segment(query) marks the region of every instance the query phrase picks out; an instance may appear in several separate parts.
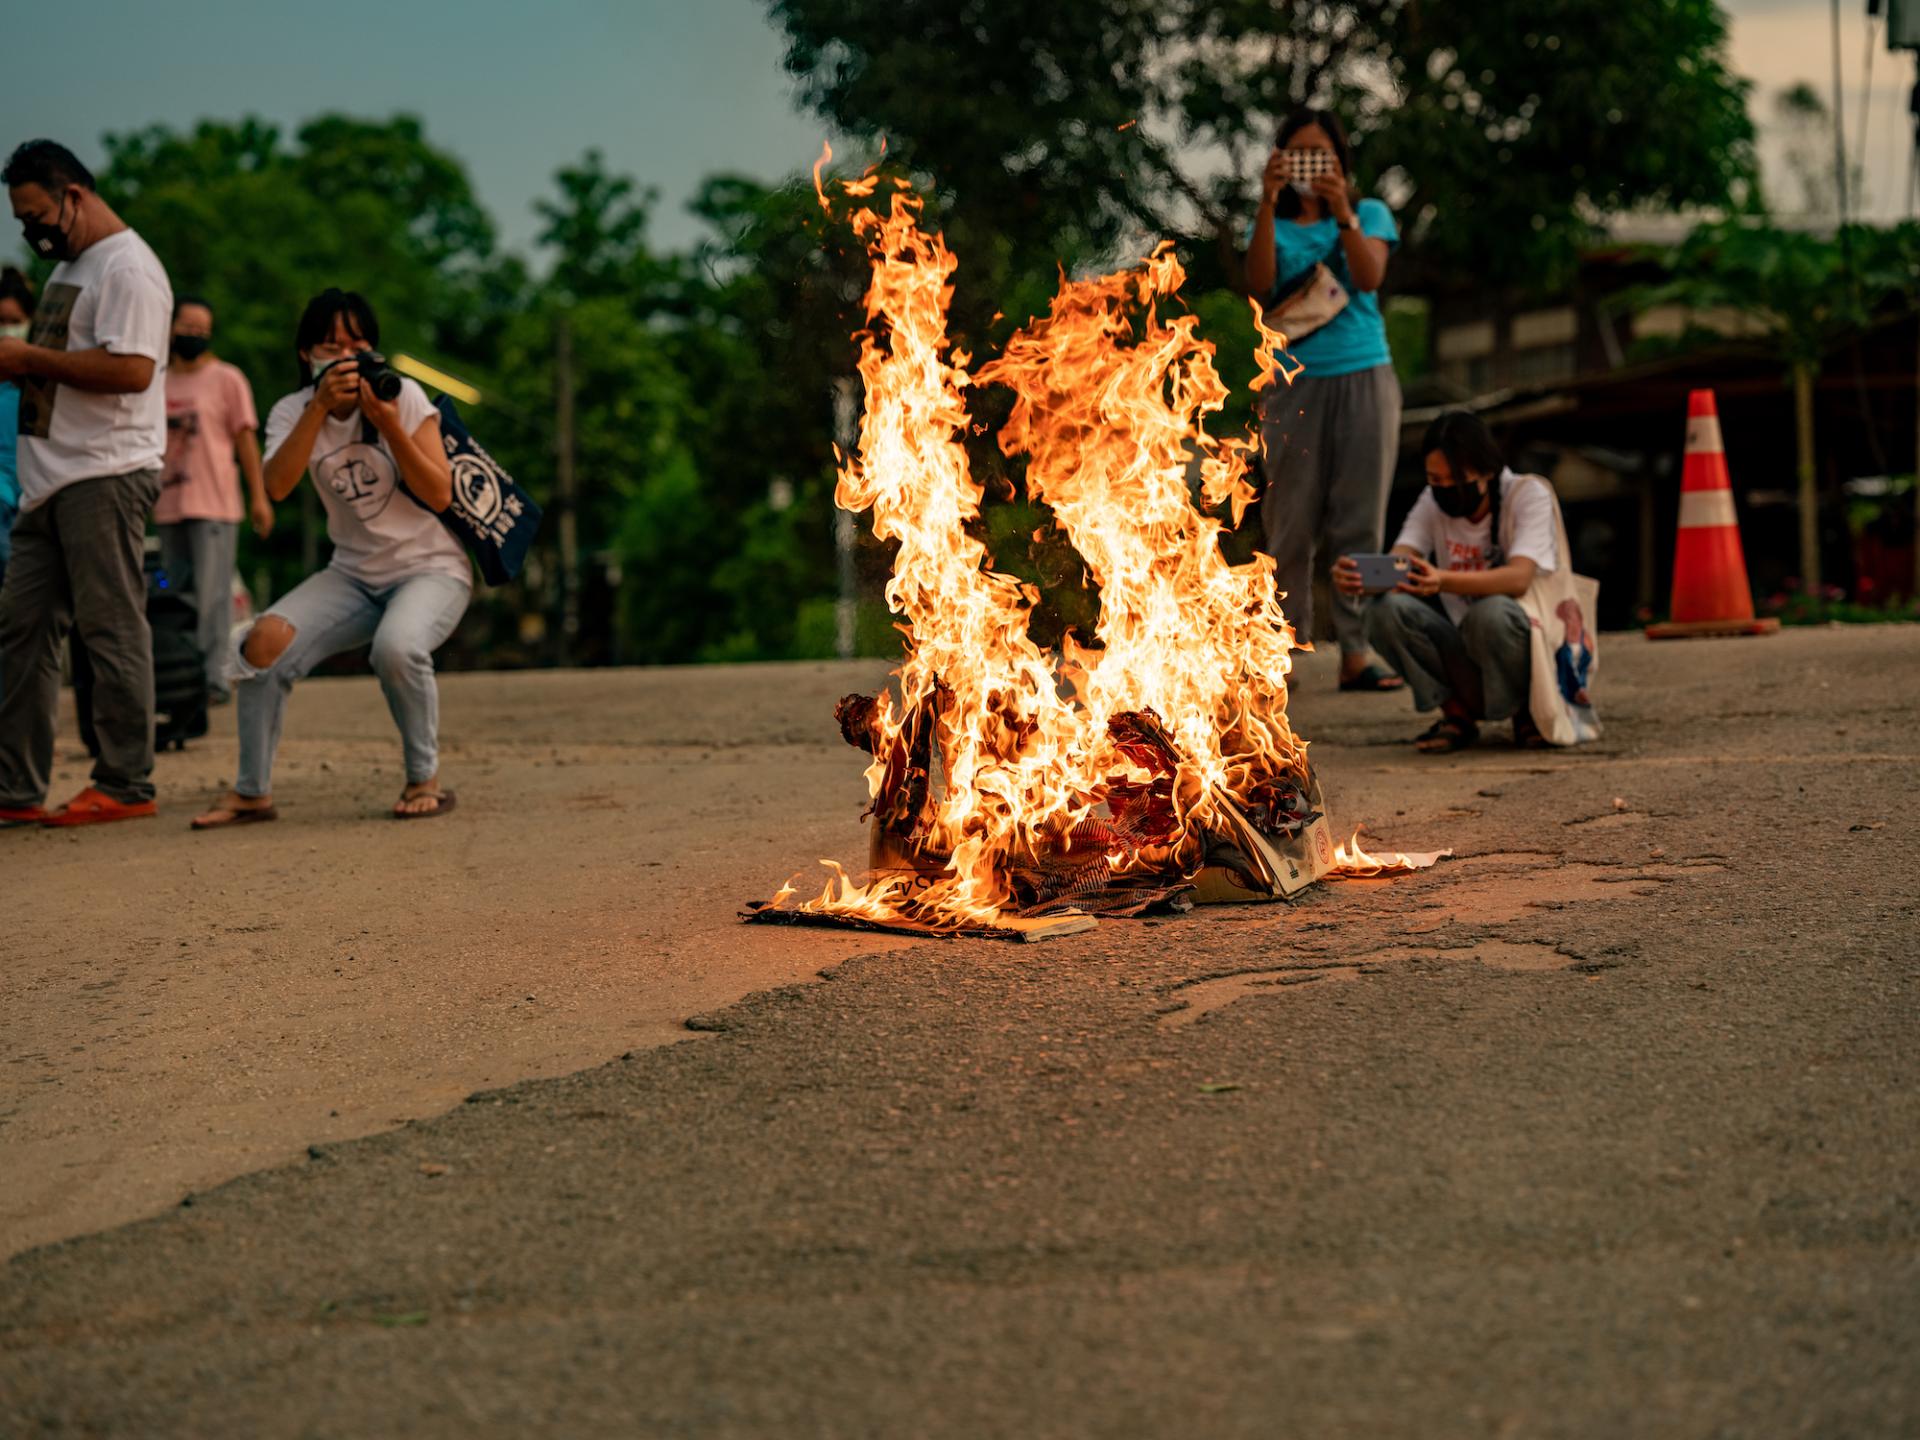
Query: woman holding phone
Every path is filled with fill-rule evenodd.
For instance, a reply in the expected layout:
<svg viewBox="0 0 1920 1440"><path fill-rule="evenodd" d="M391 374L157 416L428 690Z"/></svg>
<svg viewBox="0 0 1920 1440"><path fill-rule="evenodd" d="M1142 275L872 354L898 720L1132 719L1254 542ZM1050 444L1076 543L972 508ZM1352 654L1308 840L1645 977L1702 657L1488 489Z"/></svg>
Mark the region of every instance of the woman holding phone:
<svg viewBox="0 0 1920 1440"><path fill-rule="evenodd" d="M1512 720L1514 744L1533 749L1545 743L1530 709L1533 625L1522 602L1538 578L1562 567L1557 500L1544 478L1515 474L1481 419L1466 411L1448 411L1435 418L1422 443L1427 485L1408 515L1391 553L1405 559L1404 577L1368 602L1362 597L1377 586L1353 555L1341 555L1331 571L1335 589L1364 607L1366 634L1410 682L1416 711L1441 711L1439 719L1413 742L1422 753L1449 753L1479 742L1479 722ZM1592 708L1587 686L1593 657L1577 602L1559 618L1568 635L1560 665L1566 704Z"/></svg>
<svg viewBox="0 0 1920 1440"><path fill-rule="evenodd" d="M1280 330L1288 330L1289 293L1311 286L1314 329L1289 337L1289 349L1304 368L1291 384L1269 388L1262 404L1265 491L1260 508L1265 550L1274 557L1286 614L1301 637L1313 635L1312 570L1317 547L1336 555L1379 550L1398 443L1401 398L1377 296L1399 235L1390 209L1379 199L1361 198L1352 181L1351 151L1345 129L1333 113L1302 107L1282 122L1266 166L1246 261L1248 289ZM1374 691L1398 690L1404 682L1378 664L1368 644L1358 598L1335 592L1333 623L1341 654L1340 689Z"/></svg>

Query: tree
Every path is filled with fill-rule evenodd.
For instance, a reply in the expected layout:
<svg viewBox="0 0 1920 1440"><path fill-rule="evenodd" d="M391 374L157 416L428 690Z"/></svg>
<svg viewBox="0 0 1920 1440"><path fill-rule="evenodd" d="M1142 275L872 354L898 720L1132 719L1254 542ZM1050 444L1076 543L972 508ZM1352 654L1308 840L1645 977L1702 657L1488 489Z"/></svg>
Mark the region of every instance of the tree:
<svg viewBox="0 0 1920 1440"><path fill-rule="evenodd" d="M1299 103L1331 104L1350 120L1366 180L1396 202L1408 240L1399 269L1451 266L1515 281L1548 281L1565 269L1599 214L1644 205L1725 205L1745 198L1754 176L1745 84L1727 69L1725 17L1713 0L1565 0L1546 13L1528 0L1481 0L1470 7L1423 0L1090 0L1051 6L1001 0L768 0L789 41L785 62L816 112L853 136L886 135L890 152L952 200L957 251L997 232L1024 258L1020 270L1103 253L1130 236L1179 238L1204 289L1237 278L1231 252L1241 242L1275 119Z"/></svg>
<svg viewBox="0 0 1920 1440"><path fill-rule="evenodd" d="M1833 237L1783 230L1771 225L1730 220L1698 228L1664 260L1672 278L1666 283L1632 292L1625 301L1635 309L1677 304L1694 311L1732 310L1759 322L1767 341L1790 370L1795 400L1801 579L1810 590L1818 588L1821 576L1813 398L1815 381L1828 356L1855 337L1890 306L1910 305L1920 283L1920 226L1912 222L1884 229L1852 224Z"/></svg>

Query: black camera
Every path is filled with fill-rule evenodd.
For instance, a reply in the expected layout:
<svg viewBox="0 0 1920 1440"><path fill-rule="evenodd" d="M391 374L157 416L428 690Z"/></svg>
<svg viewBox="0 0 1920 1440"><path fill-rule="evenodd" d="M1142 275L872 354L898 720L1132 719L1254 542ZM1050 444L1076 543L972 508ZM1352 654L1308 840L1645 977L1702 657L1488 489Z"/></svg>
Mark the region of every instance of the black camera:
<svg viewBox="0 0 1920 1440"><path fill-rule="evenodd" d="M376 398L389 404L398 398L401 388L401 376L390 367L385 357L376 351L366 350L331 362L314 375L314 383L317 387L327 373L337 366L351 364L355 366L359 379Z"/></svg>

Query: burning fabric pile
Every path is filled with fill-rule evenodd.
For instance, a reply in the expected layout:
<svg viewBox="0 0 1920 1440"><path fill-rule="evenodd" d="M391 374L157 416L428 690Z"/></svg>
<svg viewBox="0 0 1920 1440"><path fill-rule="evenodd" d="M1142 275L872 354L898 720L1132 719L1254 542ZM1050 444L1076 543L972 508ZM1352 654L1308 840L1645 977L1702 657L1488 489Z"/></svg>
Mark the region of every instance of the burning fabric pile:
<svg viewBox="0 0 1920 1440"><path fill-rule="evenodd" d="M1432 858L1351 856L1335 845L1303 743L1285 714L1291 645L1267 556L1236 567L1221 553L1222 509L1238 523L1253 498L1254 441L1210 436L1204 424L1229 398L1192 314L1164 314L1184 275L1168 246L1129 271L1063 284L1051 307L976 371L947 343L946 312L956 257L921 225L917 197L899 192L887 209L853 213L873 264L858 368L866 391L857 454L844 456L837 504L870 515L876 537L899 545L885 595L907 639L892 691L843 699L836 714L847 741L870 754L871 871L858 882L836 867L822 894L801 902L791 886L748 913L751 920L859 924L950 932L1056 933L1163 904L1290 895L1329 872L1379 873ZM1097 586L1101 608L1092 643L1046 654L1028 635L1038 591L999 571L969 528L983 501L964 450L969 386L1007 387L1016 403L998 438L1006 454L1024 458L1029 495L1048 505ZM1283 336L1259 324L1257 389L1286 380ZM846 184L856 196L873 193L872 176Z"/></svg>

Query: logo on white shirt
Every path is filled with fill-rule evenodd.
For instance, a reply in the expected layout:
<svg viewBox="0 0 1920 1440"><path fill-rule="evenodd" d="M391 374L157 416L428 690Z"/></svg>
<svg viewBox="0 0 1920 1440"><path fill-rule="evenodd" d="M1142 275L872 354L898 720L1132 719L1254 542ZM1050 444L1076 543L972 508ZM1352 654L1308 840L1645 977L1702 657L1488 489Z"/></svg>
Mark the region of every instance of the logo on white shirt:
<svg viewBox="0 0 1920 1440"><path fill-rule="evenodd" d="M380 516L393 497L397 480L394 462L383 448L356 441L340 448L320 460L315 468L315 476L320 485L350 507L357 518L364 522Z"/></svg>

